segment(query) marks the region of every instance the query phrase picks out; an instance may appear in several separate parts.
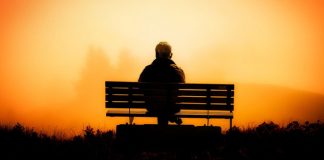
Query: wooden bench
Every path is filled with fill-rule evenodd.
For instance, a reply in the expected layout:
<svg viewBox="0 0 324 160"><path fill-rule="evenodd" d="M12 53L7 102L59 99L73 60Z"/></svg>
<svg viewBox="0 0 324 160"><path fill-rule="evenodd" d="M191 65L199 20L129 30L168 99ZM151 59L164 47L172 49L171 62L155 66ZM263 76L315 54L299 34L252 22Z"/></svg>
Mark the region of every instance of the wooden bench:
<svg viewBox="0 0 324 160"><path fill-rule="evenodd" d="M133 122L133 117L154 117L157 115L147 114L144 92L149 89L151 93L154 92L161 96L167 97L169 93L168 88L177 88L176 104L181 110L180 112L175 114L180 118L203 118L207 119L207 127L209 124L209 119L216 118L229 119L230 123L230 128L232 128L232 124L234 105L234 84L205 84L183 83L151 83L129 82L123 82L105 81L106 104L105 105L108 110L105 116L116 117L129 117L131 125Z"/></svg>

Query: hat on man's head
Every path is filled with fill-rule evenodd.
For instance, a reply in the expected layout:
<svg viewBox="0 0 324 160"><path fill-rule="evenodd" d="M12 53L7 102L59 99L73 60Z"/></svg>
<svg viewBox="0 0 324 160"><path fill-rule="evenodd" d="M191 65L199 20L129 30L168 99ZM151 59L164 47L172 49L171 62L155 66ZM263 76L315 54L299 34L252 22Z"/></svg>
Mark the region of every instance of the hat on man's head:
<svg viewBox="0 0 324 160"><path fill-rule="evenodd" d="M156 58L171 58L172 56L172 47L166 42L161 42L158 44L157 45L155 49L156 54Z"/></svg>

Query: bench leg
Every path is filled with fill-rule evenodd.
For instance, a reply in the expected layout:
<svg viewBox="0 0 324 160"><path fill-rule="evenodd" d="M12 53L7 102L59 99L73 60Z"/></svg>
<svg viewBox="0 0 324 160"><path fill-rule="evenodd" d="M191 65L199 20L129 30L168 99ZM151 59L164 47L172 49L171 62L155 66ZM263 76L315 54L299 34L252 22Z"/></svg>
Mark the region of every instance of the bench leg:
<svg viewBox="0 0 324 160"><path fill-rule="evenodd" d="M232 128L232 118L230 118L230 131Z"/></svg>
<svg viewBox="0 0 324 160"><path fill-rule="evenodd" d="M135 117L131 116L130 115L129 120L130 125L133 124L134 118Z"/></svg>

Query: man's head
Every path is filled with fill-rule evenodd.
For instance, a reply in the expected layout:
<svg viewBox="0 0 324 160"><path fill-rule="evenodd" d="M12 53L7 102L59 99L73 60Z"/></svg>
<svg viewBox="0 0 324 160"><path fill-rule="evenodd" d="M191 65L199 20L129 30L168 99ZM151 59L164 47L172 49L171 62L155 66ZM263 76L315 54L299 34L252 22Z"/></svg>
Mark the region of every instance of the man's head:
<svg viewBox="0 0 324 160"><path fill-rule="evenodd" d="M158 44L157 45L155 49L156 54L156 58L171 59L172 55L172 49L170 45L166 42L161 42Z"/></svg>

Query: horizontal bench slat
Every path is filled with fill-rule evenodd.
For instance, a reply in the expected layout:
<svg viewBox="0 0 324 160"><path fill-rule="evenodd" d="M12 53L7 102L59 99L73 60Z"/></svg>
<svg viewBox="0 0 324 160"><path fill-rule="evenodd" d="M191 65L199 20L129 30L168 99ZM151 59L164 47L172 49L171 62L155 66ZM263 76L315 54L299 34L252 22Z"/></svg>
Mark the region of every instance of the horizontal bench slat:
<svg viewBox="0 0 324 160"><path fill-rule="evenodd" d="M182 89L174 92L177 93L178 96L207 96L208 93L211 96L221 96L225 97L228 96L232 97L234 96L234 92L232 91L218 91L218 90L207 92L207 90L192 90ZM140 95L144 96L144 90L136 89L124 89L116 88L110 89L106 88L106 94L115 95L131 95L129 94L136 95ZM167 93L166 91L156 90L152 90L153 89L147 91L151 94L158 95L167 95Z"/></svg>
<svg viewBox="0 0 324 160"><path fill-rule="evenodd" d="M212 89L221 89L225 90L229 89L230 90L234 90L234 85L232 84L204 84L186 83L180 83L176 84L172 83L147 83L129 82L122 82L106 81L105 84L106 87L114 87L118 86L119 87L130 87L128 86L137 87L150 86L155 87L164 86L168 86L172 87L173 86L177 86L178 88L199 89L203 89L207 88Z"/></svg>
<svg viewBox="0 0 324 160"><path fill-rule="evenodd" d="M178 90L178 96L207 96L208 93L207 90ZM234 92L232 91L229 92L225 91L210 91L210 96L230 96L230 97L234 96Z"/></svg>
<svg viewBox="0 0 324 160"><path fill-rule="evenodd" d="M178 96L176 99L177 102L183 102L202 103L207 103L208 101L211 103L233 103L235 99L231 98L227 98L211 97L209 100L207 97L197 96ZM124 95L106 95L106 101L132 101L130 102L137 101L145 101L145 97L141 95L134 95L130 96ZM160 99L165 99L168 97L166 96L156 96L153 98Z"/></svg>
<svg viewBox="0 0 324 160"><path fill-rule="evenodd" d="M208 100L207 97L177 97L177 102L185 102L200 103L207 103ZM233 98L210 98L210 103L233 103Z"/></svg>
<svg viewBox="0 0 324 160"><path fill-rule="evenodd" d="M211 104L208 109L207 108L206 104L194 103L178 103L177 106L178 106L182 109L196 110L232 110L234 109L233 105L219 104Z"/></svg>
<svg viewBox="0 0 324 160"><path fill-rule="evenodd" d="M211 114L203 113L184 113L180 112L174 115L178 116L176 117L187 118L233 118L233 113L229 112L217 113L209 113ZM106 116L115 117L113 116L124 117L156 117L156 115L151 114L147 114L146 111L133 111L129 112L125 111L108 111L106 114Z"/></svg>
<svg viewBox="0 0 324 160"><path fill-rule="evenodd" d="M175 104L182 109L199 110L232 110L234 109L233 105L219 104L211 104L209 108L207 108L206 104L200 103L177 103L179 104ZM146 109L146 105L144 101L142 102L132 103L130 106L128 102L110 102L112 103L106 102L106 108L119 108L126 109L131 108Z"/></svg>
<svg viewBox="0 0 324 160"><path fill-rule="evenodd" d="M180 87L178 88L185 89L205 89L207 88L212 89L229 90L234 90L234 85L230 84L202 84L186 83L181 83L177 85Z"/></svg>
<svg viewBox="0 0 324 160"><path fill-rule="evenodd" d="M121 89L123 88L113 88L109 89L111 88L106 88L106 94L128 94L126 95L131 94L143 94L143 91L139 89L131 89L131 90L127 88Z"/></svg>
<svg viewBox="0 0 324 160"><path fill-rule="evenodd" d="M130 106L128 102L110 102L112 103L106 102L106 108L139 108L146 109L146 105L144 101L141 103L132 103Z"/></svg>
<svg viewBox="0 0 324 160"><path fill-rule="evenodd" d="M110 95L112 96L106 95L106 101L142 101L146 100L144 98L146 97L142 96L138 96L136 95L131 96L123 95Z"/></svg>
<svg viewBox="0 0 324 160"><path fill-rule="evenodd" d="M140 86L140 83L136 82L122 82L110 81L106 81L105 84L106 87L112 87L116 86L123 87L127 87L131 86L138 87Z"/></svg>

